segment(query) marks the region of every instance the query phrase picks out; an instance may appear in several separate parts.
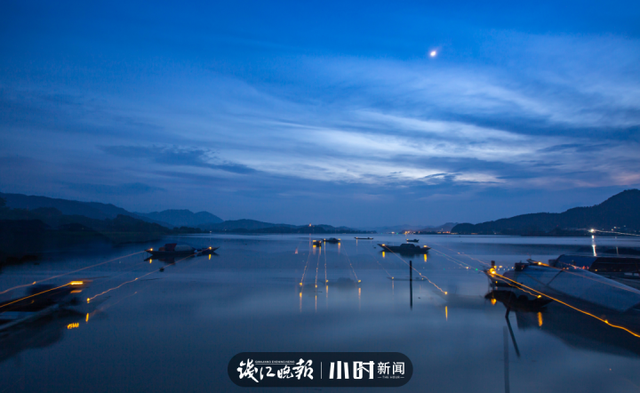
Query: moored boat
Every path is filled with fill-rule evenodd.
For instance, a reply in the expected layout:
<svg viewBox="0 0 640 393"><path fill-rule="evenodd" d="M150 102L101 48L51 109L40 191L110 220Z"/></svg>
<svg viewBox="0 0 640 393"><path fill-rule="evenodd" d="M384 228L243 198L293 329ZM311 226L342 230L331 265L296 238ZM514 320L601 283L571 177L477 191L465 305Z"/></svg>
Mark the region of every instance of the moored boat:
<svg viewBox="0 0 640 393"><path fill-rule="evenodd" d="M640 291L631 287L581 268L570 266L555 267L539 261L529 260L525 262L515 263L514 268L501 274L494 264L484 271L493 287L519 292L518 295L533 299L546 298L563 302L568 302L573 306L578 307L604 309L618 313L623 313L633 310L640 314Z"/></svg>
<svg viewBox="0 0 640 393"><path fill-rule="evenodd" d="M154 257L173 257L180 256L199 255L203 255L210 254L214 252L220 247L210 247L199 249L197 249L189 245L183 244L172 243L168 243L164 245L166 246L160 247L157 251L152 248L144 250L149 253Z"/></svg>
<svg viewBox="0 0 640 393"><path fill-rule="evenodd" d="M33 321L62 310L85 311L81 309L87 304L79 300L77 295L90 284L90 280L76 280L64 285L59 286L40 284L31 286L24 297L6 301L0 303L0 331L7 330L19 324Z"/></svg>
<svg viewBox="0 0 640 393"><path fill-rule="evenodd" d="M410 255L422 254L426 254L430 248L425 245L421 247L414 244L409 243L405 243L398 246L394 246L385 244L379 244L380 247L385 251L395 252L396 253Z"/></svg>
<svg viewBox="0 0 640 393"><path fill-rule="evenodd" d="M204 255L215 254L215 251L220 248L218 247L213 247L209 246L211 247L204 248L200 250L198 254L200 255Z"/></svg>

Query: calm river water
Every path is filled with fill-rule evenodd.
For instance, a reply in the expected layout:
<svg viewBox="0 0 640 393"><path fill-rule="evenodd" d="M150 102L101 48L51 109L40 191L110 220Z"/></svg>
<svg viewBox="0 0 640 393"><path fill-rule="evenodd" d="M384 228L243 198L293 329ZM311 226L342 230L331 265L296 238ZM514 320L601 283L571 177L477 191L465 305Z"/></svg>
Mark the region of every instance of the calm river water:
<svg viewBox="0 0 640 393"><path fill-rule="evenodd" d="M541 313L512 312L508 318L514 334L506 340L505 305L484 299L489 290L487 277L480 271L492 260L504 268L530 258L545 261L564 253L588 252L593 245L639 247L636 239L534 238L483 236L419 236L420 244L432 247L427 257L382 254L376 243L400 244L405 238L398 235L373 235L374 240L355 240L352 235L341 235L342 243L313 248L309 235L213 236L170 238L196 247L221 246L216 255L190 258L174 262L147 260L142 248L158 247L165 243L88 250L84 253L59 254L35 263L6 267L0 273L0 290L43 280L59 285L74 279L93 279L92 285L80 294L82 299L91 298L94 309L86 314L59 315L0 338L0 392L182 392L257 391L233 385L227 374L228 361L239 352L347 352L400 352L409 357L415 367L412 379L397 390L432 392L505 392L505 373L512 392L624 392L640 390L640 338L554 303ZM2 301L23 294L24 287L0 295ZM412 307L409 278L409 259L414 265ZM350 389L320 388L324 391L346 391ZM505 342L509 359L505 371ZM304 390L288 387L288 393Z"/></svg>

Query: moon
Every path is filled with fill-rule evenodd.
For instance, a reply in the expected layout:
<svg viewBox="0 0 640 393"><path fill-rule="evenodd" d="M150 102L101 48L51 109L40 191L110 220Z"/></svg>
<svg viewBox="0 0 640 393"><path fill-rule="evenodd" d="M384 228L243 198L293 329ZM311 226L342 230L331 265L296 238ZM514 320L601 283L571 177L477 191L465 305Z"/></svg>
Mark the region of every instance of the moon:
<svg viewBox="0 0 640 393"><path fill-rule="evenodd" d="M434 50L430 52L430 57L435 57L437 55L437 51Z"/></svg>

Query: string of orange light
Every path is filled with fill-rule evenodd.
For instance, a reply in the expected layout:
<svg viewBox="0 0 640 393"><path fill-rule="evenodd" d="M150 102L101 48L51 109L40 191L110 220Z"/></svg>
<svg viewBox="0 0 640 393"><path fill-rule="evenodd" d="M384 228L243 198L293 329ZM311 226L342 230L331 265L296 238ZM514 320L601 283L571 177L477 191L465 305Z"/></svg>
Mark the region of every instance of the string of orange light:
<svg viewBox="0 0 640 393"><path fill-rule="evenodd" d="M351 269L351 270L356 282L360 282L350 259L349 256L345 250L344 252L343 252Z"/></svg>
<svg viewBox="0 0 640 393"><path fill-rule="evenodd" d="M456 251L443 245L439 244L440 247L445 248L452 252L459 254L457 255L462 255L470 259L480 263L487 266L490 266L490 263L488 263L479 259L473 257L465 253L460 251ZM462 263L465 263L461 261L459 261Z"/></svg>
<svg viewBox="0 0 640 393"><path fill-rule="evenodd" d="M109 260L75 270L61 274L53 276L40 280L35 281L29 284L20 285L5 290L0 293L1 294L17 289L30 286L57 278L65 276L82 271L95 267L119 260L120 259L127 258L139 254L146 252L147 251L140 251L128 255L122 256Z"/></svg>
<svg viewBox="0 0 640 393"><path fill-rule="evenodd" d="M610 323L606 320L574 306L548 295L527 286L516 281L512 280L505 276L499 274L494 270L492 275L497 276L501 278L505 281L510 281L517 284L518 289L530 294L533 296L538 297L544 296L548 298L582 313L597 319L603 322L612 327L624 330L633 335L640 338L640 335L634 332L629 329L622 326L614 325ZM470 259L478 261L488 265L488 264L475 258L470 257L466 254L458 252L458 254L464 255L470 258ZM597 282L602 283L603 282L590 277L585 277L584 275L580 275L580 277L590 279ZM631 292L634 290L621 287L620 288ZM572 273L571 271L565 270L566 273L577 275L576 273ZM605 283L612 286L615 284L609 283ZM527 291L523 288L529 289ZM535 294L531 292L529 290L533 291Z"/></svg>
<svg viewBox="0 0 640 393"><path fill-rule="evenodd" d="M566 273L571 274L575 276L593 281L602 284L611 286L630 292L635 293L635 290L627 287L621 284L614 282L608 282L601 280L599 280L594 277L590 277L586 275L576 273L567 268L568 269L562 269ZM485 265L489 266L491 264L472 257L462 252L458 252L458 254L465 256L471 259L479 262ZM454 258L432 248L435 251L440 253L452 261ZM464 262L460 261L459 262L464 264ZM473 268L470 264L469 267ZM575 269L580 269L576 267ZM560 267L556 269L561 269Z"/></svg>
<svg viewBox="0 0 640 393"><path fill-rule="evenodd" d="M308 265L310 260L311 252L311 247L308 252L308 255L307 260L304 267L302 276L300 280L300 286L302 286L304 281L304 279ZM309 240L310 242L311 245L311 240ZM315 248L315 245L312 246Z"/></svg>
<svg viewBox="0 0 640 393"><path fill-rule="evenodd" d="M317 282L318 281L319 265L321 255L319 254L318 256L316 269L315 278L315 288L317 288L318 287ZM326 257L326 251L325 253L325 259Z"/></svg>
<svg viewBox="0 0 640 393"><path fill-rule="evenodd" d="M369 254L379 266L382 270L384 270L386 274L387 274L389 278L393 278L393 277L387 270L378 260L373 254Z"/></svg>
<svg viewBox="0 0 640 393"><path fill-rule="evenodd" d="M442 292L443 294L447 295L448 293L449 292L445 291L436 284L429 279L426 275L424 275L414 267L408 263L395 252L391 250L388 250L413 270L421 277L425 279L436 288Z"/></svg>
<svg viewBox="0 0 640 393"><path fill-rule="evenodd" d="M31 298L51 291L65 287L71 285L71 283L67 283L60 286L41 291L41 292L20 298L13 301L8 302L1 305L0 308L3 308L12 304L14 304L23 300Z"/></svg>
<svg viewBox="0 0 640 393"><path fill-rule="evenodd" d="M140 279L160 271L164 269L164 267L160 267L159 269L156 269L133 279L125 282L115 287L109 289L99 294L93 296L87 299L88 304L92 300L96 298L112 291L120 288L125 285L139 280ZM196 255L198 253L193 253L181 259L175 261L167 265L174 265L178 262L184 261L186 259Z"/></svg>
<svg viewBox="0 0 640 393"><path fill-rule="evenodd" d="M594 318L612 327L623 330L631 334L636 337L640 337L640 334L637 333L625 327L617 325L612 324L607 320L581 309L568 303L549 295L534 289L525 285L500 274L496 272L492 269L489 269L489 273L492 277L496 276L504 281L512 283L517 287L520 288L520 287L525 288L533 292L538 294L538 297L543 296L550 299L555 301L572 309L579 312Z"/></svg>
<svg viewBox="0 0 640 393"><path fill-rule="evenodd" d="M470 268L475 269L475 267L464 262L456 259L445 253L436 249L432 246L431 249L432 250L441 255L446 259L464 268L468 269Z"/></svg>

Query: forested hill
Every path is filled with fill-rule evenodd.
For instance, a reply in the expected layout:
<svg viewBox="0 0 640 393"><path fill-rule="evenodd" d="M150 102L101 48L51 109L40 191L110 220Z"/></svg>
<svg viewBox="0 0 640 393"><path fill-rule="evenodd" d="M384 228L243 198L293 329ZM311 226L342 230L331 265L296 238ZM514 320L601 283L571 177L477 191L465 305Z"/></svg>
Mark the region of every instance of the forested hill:
<svg viewBox="0 0 640 393"><path fill-rule="evenodd" d="M589 229L593 229L610 231L615 229L624 232L640 232L640 190L632 189L621 192L611 197L600 204L589 207L576 207L561 213L540 213L528 214L476 224L465 223L456 225L450 232L461 234L493 234L516 235L567 235L586 234Z"/></svg>

